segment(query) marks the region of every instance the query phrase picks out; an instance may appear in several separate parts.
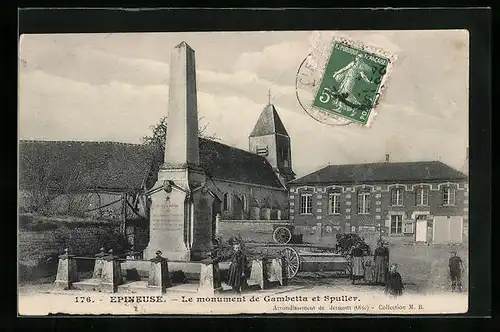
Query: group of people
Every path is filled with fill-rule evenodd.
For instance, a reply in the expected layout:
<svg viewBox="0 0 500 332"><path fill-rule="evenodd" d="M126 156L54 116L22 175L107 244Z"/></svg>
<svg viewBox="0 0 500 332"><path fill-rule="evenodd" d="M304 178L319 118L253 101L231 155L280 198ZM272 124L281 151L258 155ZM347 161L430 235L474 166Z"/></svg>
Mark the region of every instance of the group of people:
<svg viewBox="0 0 500 332"><path fill-rule="evenodd" d="M379 240L378 245L374 252L373 261L364 259L364 254L360 244L351 249L352 263L352 283L354 284L360 280L364 280L364 283L372 285L385 285L385 293L395 296L402 295L404 288L401 276L397 269L397 264L389 264L389 249L385 247L383 242ZM451 288L452 292L461 292L463 288L461 280L464 267L462 259L453 251L448 265L451 282Z"/></svg>
<svg viewBox="0 0 500 332"><path fill-rule="evenodd" d="M405 287L400 274L395 263L389 264L389 249L385 246L383 241L380 240L377 247L374 252L373 260L364 260L364 253L360 243L351 249L352 263L352 285L361 280L370 285L381 285L385 286L385 293L394 296L401 296ZM228 242L232 247L232 254L230 258L231 263L228 271L227 280L227 284L232 287L234 293L241 293L241 288L245 286L246 282L246 276L245 269L247 265L247 259L242 247L241 239L233 238ZM452 291L462 291L462 287L461 278L464 267L462 259L456 255L456 252L452 252L449 261L449 270L451 281L451 287Z"/></svg>
<svg viewBox="0 0 500 332"><path fill-rule="evenodd" d="M365 256L360 243L351 249L352 265L352 284L355 284L361 280L370 285L385 285L385 293L395 296L402 295L404 287L401 276L397 270L397 265L393 263L389 267L389 249L384 245L383 241L380 240L377 247L374 252L373 261L373 266L371 260L365 260L364 256Z"/></svg>

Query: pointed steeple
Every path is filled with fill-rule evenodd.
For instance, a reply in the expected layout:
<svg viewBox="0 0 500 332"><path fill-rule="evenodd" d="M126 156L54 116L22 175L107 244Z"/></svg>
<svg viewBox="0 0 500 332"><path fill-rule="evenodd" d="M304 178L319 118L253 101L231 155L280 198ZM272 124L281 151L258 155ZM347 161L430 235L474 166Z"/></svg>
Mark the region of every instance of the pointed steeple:
<svg viewBox="0 0 500 332"><path fill-rule="evenodd" d="M279 134L289 136L273 104L268 104L263 110L253 130L250 135L250 137L264 136L266 135Z"/></svg>

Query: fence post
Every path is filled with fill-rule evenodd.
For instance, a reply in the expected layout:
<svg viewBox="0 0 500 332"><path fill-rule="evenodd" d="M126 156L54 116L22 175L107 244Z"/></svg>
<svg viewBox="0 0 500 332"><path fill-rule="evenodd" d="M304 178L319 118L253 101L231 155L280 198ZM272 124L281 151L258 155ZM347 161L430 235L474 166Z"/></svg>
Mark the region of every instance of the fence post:
<svg viewBox="0 0 500 332"><path fill-rule="evenodd" d="M202 261L201 269L200 274L200 279L199 283L198 292L205 294L213 294L222 291L220 272L218 264L215 260L207 259Z"/></svg>
<svg viewBox="0 0 500 332"><path fill-rule="evenodd" d="M252 261L251 271L249 279L259 285L261 289L266 289L268 285L268 279L267 258L265 257L260 257L253 260Z"/></svg>
<svg viewBox="0 0 500 332"><path fill-rule="evenodd" d="M102 273L104 262L104 258L106 255L104 252L104 248L101 248L99 253L94 256L96 257L95 260L94 269L92 279L100 279L102 275Z"/></svg>
<svg viewBox="0 0 500 332"><path fill-rule="evenodd" d="M158 250L156 253L156 257L150 259L151 264L148 282L148 287L155 288L160 288L161 293L165 293L167 288L172 287L171 282L169 274L168 265L167 259L161 256L162 252Z"/></svg>
<svg viewBox="0 0 500 332"><path fill-rule="evenodd" d="M272 281L277 281L282 286L284 285L283 280L283 260L280 258L272 258L269 273L269 280Z"/></svg>
<svg viewBox="0 0 500 332"><path fill-rule="evenodd" d="M55 287L58 289L62 289L67 290L72 288L72 283L79 281L77 270L76 262L73 255L69 254L68 248L66 248L64 254L60 255L59 257L57 274L55 282Z"/></svg>
<svg viewBox="0 0 500 332"><path fill-rule="evenodd" d="M123 280L121 270L121 266L117 256L114 256L112 248L108 253L109 253L104 259L101 282L101 287L104 291L111 292L117 292L118 285L122 284Z"/></svg>

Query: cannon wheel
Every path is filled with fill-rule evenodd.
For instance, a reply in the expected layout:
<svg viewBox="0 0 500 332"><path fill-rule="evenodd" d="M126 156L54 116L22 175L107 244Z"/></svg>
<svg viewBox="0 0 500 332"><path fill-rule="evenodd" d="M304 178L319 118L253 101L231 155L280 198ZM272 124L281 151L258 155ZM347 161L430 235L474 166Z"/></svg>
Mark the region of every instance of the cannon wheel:
<svg viewBox="0 0 500 332"><path fill-rule="evenodd" d="M296 275L299 271L300 265L300 257L296 250L290 247L287 247L280 251L280 252L284 259L285 260L287 276L288 279L291 279L296 276Z"/></svg>
<svg viewBox="0 0 500 332"><path fill-rule="evenodd" d="M291 231L287 228L282 226L279 226L274 230L273 235L273 240L277 243L282 244L286 244L290 242L292 237Z"/></svg>

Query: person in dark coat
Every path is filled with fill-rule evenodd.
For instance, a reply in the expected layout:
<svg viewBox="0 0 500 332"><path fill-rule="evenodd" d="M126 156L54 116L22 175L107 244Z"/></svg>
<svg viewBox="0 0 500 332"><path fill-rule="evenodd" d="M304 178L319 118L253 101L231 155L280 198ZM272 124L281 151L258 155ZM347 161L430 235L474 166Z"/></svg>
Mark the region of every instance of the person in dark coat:
<svg viewBox="0 0 500 332"><path fill-rule="evenodd" d="M351 250L352 264L352 284L355 284L357 280L362 279L363 279L364 275L363 253L363 251L360 244L359 243Z"/></svg>
<svg viewBox="0 0 500 332"><path fill-rule="evenodd" d="M382 285L386 284L388 270L389 260L389 248L385 247L383 242L379 240L377 247L374 252L374 283L377 284Z"/></svg>
<svg viewBox="0 0 500 332"><path fill-rule="evenodd" d="M449 267L451 282L451 287L453 292L457 291L460 292L462 291L461 275L462 269L464 269L463 263L462 259L458 256L457 257L456 252L452 252L451 254L451 258L449 260Z"/></svg>
<svg viewBox="0 0 500 332"><path fill-rule="evenodd" d="M385 289L385 293L394 296L394 297L402 295L404 287L401 276L397 270L397 265L392 263L387 276L387 280Z"/></svg>
<svg viewBox="0 0 500 332"><path fill-rule="evenodd" d="M228 273L228 277L227 284L232 287L233 291L238 294L242 293L241 292L241 288L245 281L245 277L246 257L244 253L241 249L241 243L236 239L231 239L230 243L233 247L233 251L229 268Z"/></svg>

